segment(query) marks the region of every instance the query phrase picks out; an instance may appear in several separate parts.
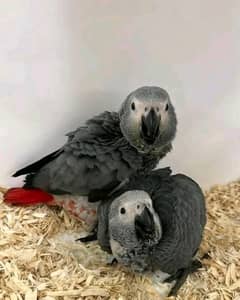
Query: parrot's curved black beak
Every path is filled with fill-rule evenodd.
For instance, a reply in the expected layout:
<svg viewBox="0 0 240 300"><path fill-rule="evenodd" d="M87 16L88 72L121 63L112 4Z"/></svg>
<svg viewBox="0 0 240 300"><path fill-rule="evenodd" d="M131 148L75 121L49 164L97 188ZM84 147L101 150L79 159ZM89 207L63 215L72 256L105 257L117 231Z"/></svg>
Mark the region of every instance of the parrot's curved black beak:
<svg viewBox="0 0 240 300"><path fill-rule="evenodd" d="M150 145L154 143L156 139L159 134L160 118L155 111L154 108L151 108L151 109L147 115L148 116L142 116L141 129L141 136L144 140L146 143Z"/></svg>
<svg viewBox="0 0 240 300"><path fill-rule="evenodd" d="M147 207L146 206L141 214L142 215L137 215L135 218L135 229L137 238L143 240L148 239L155 231L153 215Z"/></svg>

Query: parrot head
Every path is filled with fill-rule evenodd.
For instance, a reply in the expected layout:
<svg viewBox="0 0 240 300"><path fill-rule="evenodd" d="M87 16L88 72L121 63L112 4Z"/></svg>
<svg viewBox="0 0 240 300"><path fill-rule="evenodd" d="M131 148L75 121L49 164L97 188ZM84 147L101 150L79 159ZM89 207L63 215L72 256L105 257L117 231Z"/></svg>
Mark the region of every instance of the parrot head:
<svg viewBox="0 0 240 300"><path fill-rule="evenodd" d="M128 191L123 194L114 200L111 204L109 212L109 233L111 249L114 257L121 261L122 253L127 253L136 252L138 248L141 254L143 249L148 249L152 246L158 243L162 235L162 230L160 220L152 205L152 201L149 195L145 191L135 190L133 191Z"/></svg>
<svg viewBox="0 0 240 300"><path fill-rule="evenodd" d="M137 89L128 95L121 108L119 114L121 131L130 144L142 152L148 152L152 150L157 150L166 144L172 141L175 136L176 132L177 121L175 111L168 94L164 89L154 86L146 86Z"/></svg>

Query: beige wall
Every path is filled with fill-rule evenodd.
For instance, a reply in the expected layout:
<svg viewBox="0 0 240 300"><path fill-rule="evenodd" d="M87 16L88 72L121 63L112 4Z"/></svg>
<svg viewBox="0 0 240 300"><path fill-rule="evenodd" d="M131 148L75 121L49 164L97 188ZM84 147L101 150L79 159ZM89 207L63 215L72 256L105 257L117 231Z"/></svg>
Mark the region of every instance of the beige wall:
<svg viewBox="0 0 240 300"><path fill-rule="evenodd" d="M151 84L160 85L168 90L178 113L179 125L178 135L174 145L174 150L160 165L171 165L176 172L186 173L196 179L205 187L215 183L225 182L239 177L240 173L240 51L240 4L238 0L223 1L211 0L196 1L126 0L119 1L109 0L70 0L21 1L13 0L0 2L0 136L1 140L0 153L0 184L18 185L19 180L10 179L10 174L15 170L53 150L65 141L64 134L82 123L90 116L106 109L116 110L128 92L142 85Z"/></svg>

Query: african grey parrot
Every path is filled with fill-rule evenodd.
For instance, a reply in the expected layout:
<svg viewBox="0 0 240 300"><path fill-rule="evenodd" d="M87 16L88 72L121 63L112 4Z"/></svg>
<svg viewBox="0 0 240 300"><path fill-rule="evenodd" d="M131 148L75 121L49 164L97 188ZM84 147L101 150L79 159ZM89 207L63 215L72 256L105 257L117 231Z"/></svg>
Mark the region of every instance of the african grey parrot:
<svg viewBox="0 0 240 300"><path fill-rule="evenodd" d="M105 112L87 121L85 125L67 134L68 140L64 146L34 163L16 172L13 176L26 175L24 188L12 188L5 195L5 202L17 205L44 203L51 205L61 205L84 221L90 214L95 215L97 205L88 206L89 201L93 202L104 198L109 193L116 188L127 179L136 174L144 174L155 168L158 163L172 148L172 141L175 137L177 121L174 109L167 92L163 88L152 86L140 87L128 95L119 112Z"/></svg>
<svg viewBox="0 0 240 300"><path fill-rule="evenodd" d="M163 282L168 282L172 284L172 289L170 294L174 295L185 281L189 273L193 272L202 265L194 257L200 245L206 220L206 213L204 196L199 185L190 178L182 174L170 175L171 170L168 168L153 171L147 175L142 175L131 179L129 183L119 190L107 200L100 203L98 210L98 219L97 238L102 249L110 253L115 257L117 261L138 272L149 271L154 272L155 276L160 276L159 280Z"/></svg>

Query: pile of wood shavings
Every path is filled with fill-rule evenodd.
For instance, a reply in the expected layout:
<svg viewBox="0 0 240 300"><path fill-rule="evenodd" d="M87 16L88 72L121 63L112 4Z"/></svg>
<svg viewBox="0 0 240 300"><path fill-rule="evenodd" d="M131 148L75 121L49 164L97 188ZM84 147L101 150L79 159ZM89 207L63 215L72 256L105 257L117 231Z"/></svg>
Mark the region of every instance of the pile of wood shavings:
<svg viewBox="0 0 240 300"><path fill-rule="evenodd" d="M62 210L50 208L46 206L32 207L9 207L0 201L0 299L13 300L21 299L32 300L51 300L58 299L68 300L82 299L86 300L97 299L117 299L121 300L134 299L147 299L151 300L160 299L152 283L147 277L133 274L120 266L107 266L107 255L101 251L96 243L91 243L87 245L74 242L83 231L83 225L72 219ZM208 213L208 221L203 242L200 251L200 257L207 252L210 256L203 260L203 268L197 273L190 276L180 291L177 300L202 300L206 299L213 300L240 300L240 181L223 186L216 186L206 193Z"/></svg>

